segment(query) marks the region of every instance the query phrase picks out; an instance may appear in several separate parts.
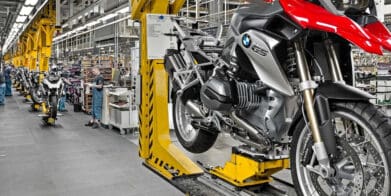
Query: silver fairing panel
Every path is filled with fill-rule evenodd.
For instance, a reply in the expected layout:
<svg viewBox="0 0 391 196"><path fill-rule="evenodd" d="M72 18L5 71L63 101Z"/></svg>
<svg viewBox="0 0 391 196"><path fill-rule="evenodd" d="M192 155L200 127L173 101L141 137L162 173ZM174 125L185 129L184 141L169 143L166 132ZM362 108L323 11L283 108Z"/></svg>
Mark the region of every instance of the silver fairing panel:
<svg viewBox="0 0 391 196"><path fill-rule="evenodd" d="M292 87L289 82L285 73L278 61L274 52L274 48L279 42L279 40L273 38L261 32L253 30L249 30L241 34L236 36L235 39L238 44L248 56L260 80L266 85L272 89L286 96L293 96L294 92ZM242 37L246 34L251 38L251 45L247 48L243 46L242 41Z"/></svg>
<svg viewBox="0 0 391 196"><path fill-rule="evenodd" d="M52 83L50 82L46 79L44 79L43 83L47 85L49 89L58 89L60 88L62 84L62 80L61 79L56 82L57 83Z"/></svg>

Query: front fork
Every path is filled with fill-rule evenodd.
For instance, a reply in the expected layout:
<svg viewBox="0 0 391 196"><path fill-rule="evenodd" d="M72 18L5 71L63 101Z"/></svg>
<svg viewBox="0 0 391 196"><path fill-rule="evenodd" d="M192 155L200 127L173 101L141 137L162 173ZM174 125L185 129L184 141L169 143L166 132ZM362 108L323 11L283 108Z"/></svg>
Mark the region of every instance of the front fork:
<svg viewBox="0 0 391 196"><path fill-rule="evenodd" d="M316 82L312 80L307 61L303 44L301 40L293 42L293 44L297 61L297 67L298 73L300 80L300 89L302 92L304 105L306 114L308 121L309 127L314 141L313 150L318 161L320 165L314 167L307 165L307 169L317 173L324 178L328 178L334 175L335 171L330 165L329 153L324 141L325 137L329 136L334 137L334 132L330 125L331 121L327 122L327 127L322 122L322 118L318 122L318 116L316 112L315 107L314 91L318 86ZM333 68L336 73L334 78L338 78L338 73L339 69ZM329 107L326 101L327 106L325 107L328 108ZM334 66L331 63L330 66Z"/></svg>

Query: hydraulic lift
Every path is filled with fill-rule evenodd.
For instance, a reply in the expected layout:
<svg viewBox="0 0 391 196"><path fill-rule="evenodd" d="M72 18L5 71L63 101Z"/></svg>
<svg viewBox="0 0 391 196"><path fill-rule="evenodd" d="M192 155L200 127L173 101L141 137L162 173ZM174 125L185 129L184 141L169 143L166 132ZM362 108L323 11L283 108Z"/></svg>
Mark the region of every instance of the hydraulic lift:
<svg viewBox="0 0 391 196"><path fill-rule="evenodd" d="M251 189L255 187L262 187L266 190L265 186L273 180L271 175L283 169L289 168L289 159L281 159L269 160L256 157L241 150L241 147L234 147L231 156L231 160L226 163L224 167L202 168L196 164L188 157L176 146L172 142L170 138L168 119L168 75L164 69L164 59L148 59L147 18L148 14L175 15L181 10L185 0L166 1L156 0L131 0L131 9L132 19L141 22L141 28L140 46L141 54L140 64L141 86L141 101L139 111L140 126L139 147L139 155L144 161L144 165L157 173L179 188L185 193L191 195L225 195L230 194L234 195L243 194ZM254 195L248 192L247 195Z"/></svg>

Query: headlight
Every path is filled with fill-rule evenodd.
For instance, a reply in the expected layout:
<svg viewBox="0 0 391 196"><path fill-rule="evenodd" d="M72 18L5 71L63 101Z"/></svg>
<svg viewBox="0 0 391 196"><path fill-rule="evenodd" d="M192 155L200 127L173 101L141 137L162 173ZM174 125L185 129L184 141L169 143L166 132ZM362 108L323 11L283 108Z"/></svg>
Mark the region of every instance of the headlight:
<svg viewBox="0 0 391 196"><path fill-rule="evenodd" d="M54 76L52 75L48 77L48 80L51 82L60 80L59 79L59 77L58 76Z"/></svg>
<svg viewBox="0 0 391 196"><path fill-rule="evenodd" d="M333 3L337 9L341 11L345 11L349 9L363 10L367 8L369 4L369 0L332 0Z"/></svg>

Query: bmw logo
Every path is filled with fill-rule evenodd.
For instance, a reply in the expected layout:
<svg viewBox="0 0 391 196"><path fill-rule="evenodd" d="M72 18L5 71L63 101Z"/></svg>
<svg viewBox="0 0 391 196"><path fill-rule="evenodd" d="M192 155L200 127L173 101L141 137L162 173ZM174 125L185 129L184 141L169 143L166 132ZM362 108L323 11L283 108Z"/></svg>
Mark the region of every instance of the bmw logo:
<svg viewBox="0 0 391 196"><path fill-rule="evenodd" d="M248 34L244 34L242 38L242 42L243 46L247 48L250 47L251 43L251 40L249 35Z"/></svg>

